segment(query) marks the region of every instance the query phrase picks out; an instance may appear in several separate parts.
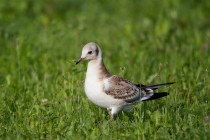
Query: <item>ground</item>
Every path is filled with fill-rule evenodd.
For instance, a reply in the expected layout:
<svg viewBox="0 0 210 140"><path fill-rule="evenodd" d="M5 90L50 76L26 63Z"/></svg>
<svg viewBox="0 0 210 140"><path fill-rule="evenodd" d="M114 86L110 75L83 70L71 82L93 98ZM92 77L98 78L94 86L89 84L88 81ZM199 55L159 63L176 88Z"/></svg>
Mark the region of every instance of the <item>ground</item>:
<svg viewBox="0 0 210 140"><path fill-rule="evenodd" d="M1 0L0 5L0 119L0 138L5 139L76 139L159 139L210 139L210 31L210 1L206 0L197 1L191 0L186 1L176 0L169 1L165 0L161 1L155 0L148 1L144 0L131 0L101 1L93 0L87 1L77 0L73 1L67 0L35 0L21 0L17 1ZM170 91L170 96L154 101L143 102L135 105L132 111L119 113L114 121L109 124L106 109L102 109L92 104L85 95L83 87L87 62L77 66L73 63L80 57L83 45L92 41L98 43L102 49L105 63L110 72L124 77L136 83L151 84L169 82L176 82L176 84L169 87L163 87L158 91Z"/></svg>

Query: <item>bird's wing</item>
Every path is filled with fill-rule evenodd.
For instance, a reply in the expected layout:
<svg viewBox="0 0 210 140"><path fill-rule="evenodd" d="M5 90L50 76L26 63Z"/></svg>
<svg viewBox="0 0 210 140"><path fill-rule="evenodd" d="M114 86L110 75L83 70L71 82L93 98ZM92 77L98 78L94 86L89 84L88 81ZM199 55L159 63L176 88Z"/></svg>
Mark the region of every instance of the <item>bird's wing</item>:
<svg viewBox="0 0 210 140"><path fill-rule="evenodd" d="M106 94L111 96L115 98L116 99L120 99L125 101L129 103L130 103L141 100L143 98L147 95L151 95L147 97L150 98L153 94L153 90L147 89L146 91L139 88L135 85L130 82L130 81L120 77L114 75L108 78L104 85L104 91Z"/></svg>

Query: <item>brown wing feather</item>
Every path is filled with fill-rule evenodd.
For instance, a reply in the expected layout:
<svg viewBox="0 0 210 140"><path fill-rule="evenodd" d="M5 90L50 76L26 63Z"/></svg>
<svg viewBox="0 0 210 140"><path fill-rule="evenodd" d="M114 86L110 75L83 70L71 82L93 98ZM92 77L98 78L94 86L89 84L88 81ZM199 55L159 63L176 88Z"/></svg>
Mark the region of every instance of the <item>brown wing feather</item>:
<svg viewBox="0 0 210 140"><path fill-rule="evenodd" d="M144 92L140 91L140 90L137 86L131 83L130 81L117 76L112 76L108 79L109 85L109 86L104 88L104 90L107 95L111 95L112 96L116 99L122 99L126 101L127 102L134 102L138 100L140 100L141 96L141 94Z"/></svg>
<svg viewBox="0 0 210 140"><path fill-rule="evenodd" d="M160 86L173 84L173 82L169 83L160 84L150 85L136 84L132 84L130 81L120 77L113 75L115 76L110 76L108 79L108 85L104 85L104 91L107 95L111 95L112 96L116 99L121 99L129 103L132 103L137 101L141 101L157 99L168 95L168 93L164 92L163 92L159 94L154 94L154 90L158 89Z"/></svg>

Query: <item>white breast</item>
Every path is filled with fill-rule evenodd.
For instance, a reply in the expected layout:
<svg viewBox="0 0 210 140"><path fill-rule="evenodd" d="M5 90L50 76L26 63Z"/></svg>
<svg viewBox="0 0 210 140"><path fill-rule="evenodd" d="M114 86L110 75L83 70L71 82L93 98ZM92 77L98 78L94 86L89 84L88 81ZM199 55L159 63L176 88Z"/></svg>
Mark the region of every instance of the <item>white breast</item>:
<svg viewBox="0 0 210 140"><path fill-rule="evenodd" d="M107 108L110 107L116 106L122 103L123 101L116 99L110 96L105 93L104 93L103 89L104 81L103 79L99 79L99 66L95 63L93 63L89 62L87 71L86 75L85 84L85 92L89 100L95 104L101 107Z"/></svg>

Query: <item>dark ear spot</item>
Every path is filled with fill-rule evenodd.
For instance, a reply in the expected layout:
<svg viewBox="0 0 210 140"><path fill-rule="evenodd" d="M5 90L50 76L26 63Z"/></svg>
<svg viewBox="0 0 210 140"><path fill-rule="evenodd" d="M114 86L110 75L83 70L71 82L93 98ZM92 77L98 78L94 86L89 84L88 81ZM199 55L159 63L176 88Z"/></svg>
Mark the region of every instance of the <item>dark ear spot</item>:
<svg viewBox="0 0 210 140"><path fill-rule="evenodd" d="M96 56L98 56L99 50L97 46L96 51Z"/></svg>

